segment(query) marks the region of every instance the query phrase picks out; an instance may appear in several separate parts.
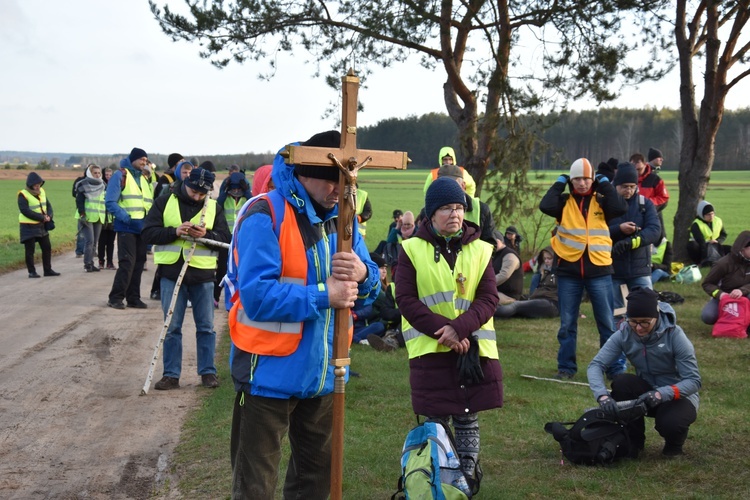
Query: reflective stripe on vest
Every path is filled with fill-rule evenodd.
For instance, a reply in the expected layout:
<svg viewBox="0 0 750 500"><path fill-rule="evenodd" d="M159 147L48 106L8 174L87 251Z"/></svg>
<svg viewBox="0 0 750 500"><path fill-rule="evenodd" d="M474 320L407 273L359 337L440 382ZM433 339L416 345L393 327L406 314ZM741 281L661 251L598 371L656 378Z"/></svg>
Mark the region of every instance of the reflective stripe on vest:
<svg viewBox="0 0 750 500"><path fill-rule="evenodd" d="M93 199L85 198L84 207L87 221L94 223L99 222L103 223L105 220L105 215L106 211L105 206L105 194L103 191L97 198Z"/></svg>
<svg viewBox="0 0 750 500"><path fill-rule="evenodd" d="M572 194L568 199L563 210L562 220L558 224L556 233L551 239L551 245L558 256L566 261L575 262L581 258L587 247L592 264L599 266L607 266L612 264L611 252L612 248L612 241L609 234L609 229L602 209L595 196L591 196L587 219L585 220Z"/></svg>
<svg viewBox="0 0 750 500"><path fill-rule="evenodd" d="M696 217L695 221L705 241L714 240L718 240L722 230L723 226L722 220L718 217L714 216L711 226L710 226L702 219ZM691 235L691 240L695 240L694 239Z"/></svg>
<svg viewBox="0 0 750 500"><path fill-rule="evenodd" d="M434 250L431 244L420 238L409 238L402 243L403 249L409 257L416 271L419 299L433 312L453 320L470 308L476 289L491 259L492 247L485 242L477 240L465 245L458 255L453 272L443 257L437 264L433 258ZM417 330L402 315L402 331L410 359L428 354L451 351L448 347L438 343L436 339ZM493 318L491 317L472 334L479 339L479 356L499 359ZM458 289L455 277L459 275L465 277L463 295Z"/></svg>
<svg viewBox="0 0 750 500"><path fill-rule="evenodd" d="M19 193L27 200L29 209L37 213L41 214L45 213L42 207L46 207L46 194L44 189L40 187L40 193L38 198L25 189L20 190ZM42 224L43 222L26 217L23 213L19 213L19 222L22 224Z"/></svg>
<svg viewBox="0 0 750 500"><path fill-rule="evenodd" d="M231 307L228 320L230 336L234 345L245 352L262 355L279 356L287 356L296 351L302 336L303 322L262 322L251 320L245 312L239 296ZM306 286L307 282L307 260L304 245L293 208L284 199L278 214L267 194L257 198L266 200L271 210L271 216L274 227L279 227L278 235L281 254L281 270L280 283ZM236 245L237 241L233 240L234 246L231 257L234 261L235 266L238 270L241 251ZM237 223L241 224L242 218Z"/></svg>
<svg viewBox="0 0 750 500"><path fill-rule="evenodd" d="M357 215L361 214L364 209L365 203L367 199L368 195L367 191L361 189L357 189L357 200L356 213ZM366 236L366 225L367 221L358 222L358 231L363 238Z"/></svg>
<svg viewBox="0 0 750 500"><path fill-rule="evenodd" d="M182 254L184 260L192 246L192 242L178 238L170 244L154 246L154 264L167 264L167 265L176 263ZM217 265L218 251L197 243L188 267L199 269L215 269ZM179 201L174 194L170 194L163 215L163 221L164 227L178 227L183 223L179 208ZM210 199L207 206L204 221L206 229L213 229L215 221L217 204L215 200ZM201 215L200 211L189 221L196 225L200 223Z"/></svg>
<svg viewBox="0 0 750 500"><path fill-rule="evenodd" d="M224 202L224 212L230 231L232 231L239 212L246 201L246 198L242 197L238 200L231 196L227 196Z"/></svg>
<svg viewBox="0 0 750 500"><path fill-rule="evenodd" d="M132 219L143 219L153 203L153 197L150 184L144 175L140 175L139 184L135 182L133 175L124 170L123 175L125 178L125 186L122 190L118 205L126 211Z"/></svg>

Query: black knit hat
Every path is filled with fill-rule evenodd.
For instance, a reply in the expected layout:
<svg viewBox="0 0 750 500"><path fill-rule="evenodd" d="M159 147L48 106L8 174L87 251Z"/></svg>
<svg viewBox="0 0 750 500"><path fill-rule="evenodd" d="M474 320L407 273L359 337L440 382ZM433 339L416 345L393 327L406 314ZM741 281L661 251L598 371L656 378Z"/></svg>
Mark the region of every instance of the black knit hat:
<svg viewBox="0 0 750 500"><path fill-rule="evenodd" d="M372 252L369 254L372 261L380 268L380 267L384 267L387 265L386 262L382 256L374 252Z"/></svg>
<svg viewBox="0 0 750 500"><path fill-rule="evenodd" d="M168 165L170 169L175 167L183 158L182 154L177 153L173 153L168 156Z"/></svg>
<svg viewBox="0 0 750 500"><path fill-rule="evenodd" d="M440 177L430 184L425 196L425 214L427 218L431 218L434 214L436 210L442 206L450 204L460 204L466 208L466 199L464 191L454 178L446 177Z"/></svg>
<svg viewBox="0 0 750 500"><path fill-rule="evenodd" d="M333 166L329 167L320 167L308 165L295 165L294 169L298 176L334 181L339 181L339 170ZM328 131L316 134L302 144L302 146L332 148L340 148L341 136L340 132L333 130Z"/></svg>
<svg viewBox="0 0 750 500"><path fill-rule="evenodd" d="M131 163L141 158L148 157L147 153L142 149L138 148L133 148L130 153L129 156L129 160Z"/></svg>
<svg viewBox="0 0 750 500"><path fill-rule="evenodd" d="M613 185L617 186L623 184L638 184L638 174L635 166L629 163L621 163L618 167L613 181Z"/></svg>
<svg viewBox="0 0 750 500"><path fill-rule="evenodd" d="M630 318L659 318L658 299L658 294L650 288L640 287L636 287L630 291L627 297L627 316Z"/></svg>
<svg viewBox="0 0 750 500"><path fill-rule="evenodd" d="M210 172L216 172L216 169L214 163L209 160L207 160L200 164L199 167L200 168L207 170Z"/></svg>
<svg viewBox="0 0 750 500"><path fill-rule="evenodd" d="M601 174L607 177L610 181L614 178L617 165L613 166L608 163L600 162L597 168L597 174Z"/></svg>
<svg viewBox="0 0 750 500"><path fill-rule="evenodd" d="M663 158L663 155L661 151L657 149L653 148L649 148L647 156L647 158L649 162L657 158Z"/></svg>
<svg viewBox="0 0 750 500"><path fill-rule="evenodd" d="M190 173L188 177L184 182L185 186L202 193L206 193L213 189L213 183L215 179L215 174L203 168L194 168Z"/></svg>
<svg viewBox="0 0 750 500"><path fill-rule="evenodd" d="M709 203L707 203L703 208L702 212L702 216L704 216L711 212L714 212L715 210L713 206Z"/></svg>

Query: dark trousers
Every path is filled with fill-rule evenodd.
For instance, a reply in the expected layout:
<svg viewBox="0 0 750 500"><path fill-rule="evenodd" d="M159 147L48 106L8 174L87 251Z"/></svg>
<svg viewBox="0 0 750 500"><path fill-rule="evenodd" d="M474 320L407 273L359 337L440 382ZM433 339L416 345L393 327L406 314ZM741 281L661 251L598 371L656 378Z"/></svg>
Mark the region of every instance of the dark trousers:
<svg viewBox="0 0 750 500"><path fill-rule="evenodd" d="M665 446L682 446L687 438L689 427L697 419L697 412L695 406L687 399L680 399L665 402L649 410L647 416L655 419L655 429L665 440ZM633 374L622 374L613 379L611 396L617 401L625 401L638 398L640 395L654 389L647 382ZM632 442L642 448L645 441L645 419L642 417L633 421L628 427L629 434Z"/></svg>
<svg viewBox="0 0 750 500"><path fill-rule="evenodd" d="M252 396L240 391L235 400L231 435L232 499L269 499L274 498L281 455L281 443L284 435L288 433L291 453L283 491L284 500L326 500L330 493L331 457L331 440L333 405L333 395L307 399L281 399Z"/></svg>
<svg viewBox="0 0 750 500"><path fill-rule="evenodd" d="M518 317L534 319L559 317L559 311L556 303L546 299L531 299L527 300L517 300L511 303L497 306L494 318L505 318Z"/></svg>
<svg viewBox="0 0 750 500"><path fill-rule="evenodd" d="M126 299L128 303L135 303L140 301L140 291L141 277L147 256L146 251L146 246L143 242L141 235L137 234L122 232L117 232L118 248L118 262L119 266L116 272L113 284L109 296L110 302L121 302Z"/></svg>
<svg viewBox="0 0 750 500"><path fill-rule="evenodd" d="M217 269L214 290L214 300L219 301L221 294L222 288L220 285L227 271L228 249L221 248L218 251Z"/></svg>
<svg viewBox="0 0 750 500"><path fill-rule="evenodd" d="M36 272L34 258L36 242L38 242L42 252L42 261L44 272L51 271L51 244L49 234L42 237L37 237L26 240L23 243L25 247L25 260L28 272L32 273Z"/></svg>
<svg viewBox="0 0 750 500"><path fill-rule="evenodd" d="M104 262L106 256L106 264L108 265L113 264L114 247L116 235L115 231L108 229L102 229L99 239L98 246L98 259L100 262Z"/></svg>

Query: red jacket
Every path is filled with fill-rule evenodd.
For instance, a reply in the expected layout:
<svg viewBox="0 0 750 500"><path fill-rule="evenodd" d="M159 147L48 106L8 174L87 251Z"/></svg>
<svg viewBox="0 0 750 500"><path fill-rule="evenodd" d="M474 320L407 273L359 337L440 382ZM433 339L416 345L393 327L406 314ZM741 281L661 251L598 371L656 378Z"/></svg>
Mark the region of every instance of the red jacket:
<svg viewBox="0 0 750 500"><path fill-rule="evenodd" d="M639 193L648 199L652 201L658 211L662 210L666 207L669 197L664 181L652 169L651 164L646 164L643 174L638 177L638 183Z"/></svg>

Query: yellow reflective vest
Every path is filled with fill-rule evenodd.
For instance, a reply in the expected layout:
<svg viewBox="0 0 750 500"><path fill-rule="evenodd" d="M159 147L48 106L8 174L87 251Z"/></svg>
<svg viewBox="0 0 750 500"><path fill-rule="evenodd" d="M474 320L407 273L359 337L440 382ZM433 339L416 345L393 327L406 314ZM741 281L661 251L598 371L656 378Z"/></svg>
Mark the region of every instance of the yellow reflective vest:
<svg viewBox="0 0 750 500"><path fill-rule="evenodd" d="M402 242L402 247L410 259L416 271L419 300L433 312L452 319L467 311L471 305L478 285L490 261L493 249L488 243L478 240L472 242L464 246L458 255L453 271L443 257L437 264L433 260L434 248L430 243L420 238L410 238ZM450 351L448 347L442 345L434 338L417 330L402 316L402 331L410 359L429 354ZM488 321L472 334L478 338L480 356L499 360L493 319L491 316ZM457 281L457 277L463 278L463 292Z"/></svg>
<svg viewBox="0 0 750 500"><path fill-rule="evenodd" d="M151 185L148 179L142 174L137 184L133 175L126 171L122 173L125 180L125 186L122 190L118 205L126 211L130 215L131 219L143 219L151 207L153 202L153 194Z"/></svg>
<svg viewBox="0 0 750 500"><path fill-rule="evenodd" d="M556 254L561 258L570 262L577 262L582 256L587 247L592 264L599 266L608 266L612 264L612 242L604 213L595 196L591 196L586 220L572 194L568 199L564 208L562 218L558 223L555 234L551 239L551 245Z"/></svg>
<svg viewBox="0 0 750 500"><path fill-rule="evenodd" d="M244 204L248 200L244 197L242 197L237 200L231 196L227 196L224 202L224 209L225 217L227 221L230 231L233 231L237 215Z"/></svg>
<svg viewBox="0 0 750 500"><path fill-rule="evenodd" d="M45 210L47 205L46 194L44 189L40 187L40 194L38 198L25 189L20 190L19 194L23 195L26 199L30 210L40 214L45 214ZM19 213L19 222L22 224L42 224L43 222L26 217L23 213Z"/></svg>
<svg viewBox="0 0 750 500"><path fill-rule="evenodd" d="M723 227L723 222L718 216L714 216L710 227L703 219L697 218L694 221L703 236L704 241L717 240L721 236L721 232ZM691 233L691 240L694 240Z"/></svg>
<svg viewBox="0 0 750 500"><path fill-rule="evenodd" d="M361 189L357 189L357 200L356 213L357 215L361 214L364 209L365 203L367 199L368 195L367 191ZM366 235L366 221L358 221L358 231L364 239Z"/></svg>
<svg viewBox="0 0 750 500"><path fill-rule="evenodd" d="M106 211L105 204L105 191L102 191L98 197L93 199L86 198L84 204L85 213L86 217L86 221L94 223L104 223Z"/></svg>
<svg viewBox="0 0 750 500"><path fill-rule="evenodd" d="M193 243L178 237L171 244L154 246L154 264L173 264L177 262L181 254L185 258ZM216 269L218 252L200 244L196 244L195 250L188 266L200 269ZM179 207L179 201L175 195L171 194L163 212L163 221L164 227L179 227L182 223ZM207 206L204 221L206 229L213 229L216 213L216 200L210 199ZM200 222L201 213L199 211L190 221L197 226Z"/></svg>

